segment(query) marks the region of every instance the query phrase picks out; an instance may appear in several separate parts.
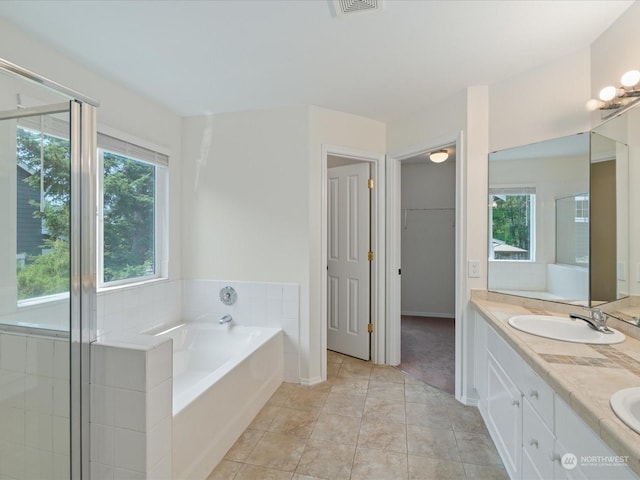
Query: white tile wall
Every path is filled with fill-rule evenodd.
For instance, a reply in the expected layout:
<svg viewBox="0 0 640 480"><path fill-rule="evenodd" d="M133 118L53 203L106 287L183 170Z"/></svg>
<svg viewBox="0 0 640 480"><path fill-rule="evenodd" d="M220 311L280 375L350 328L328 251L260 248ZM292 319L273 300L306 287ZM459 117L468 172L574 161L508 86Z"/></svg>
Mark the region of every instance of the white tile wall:
<svg viewBox="0 0 640 480"><path fill-rule="evenodd" d="M132 334L128 336L118 335L106 335L92 345L91 354L92 376L91 393L92 403L90 423L91 429L91 450L90 455L92 479L120 480L126 478L140 478L169 479L171 475L172 389L172 345L170 340ZM134 300L129 297L125 300L133 308Z"/></svg>
<svg viewBox="0 0 640 480"><path fill-rule="evenodd" d="M209 280L185 280L182 287L183 297L182 318L187 321L206 321L217 322L222 315L229 314L233 317L235 324L247 326L262 326L282 328L284 335L284 380L293 383L299 383L299 286L295 284ZM237 292L237 302L230 306L224 305L219 298L219 291L226 286L232 286Z"/></svg>
<svg viewBox="0 0 640 480"><path fill-rule="evenodd" d="M113 333L130 333L135 334L147 330L173 324L181 320L182 292L182 281L167 281L163 280L144 284L113 289L98 293L97 304L97 322L98 338Z"/></svg>
<svg viewBox="0 0 640 480"><path fill-rule="evenodd" d="M69 389L68 356L68 340L11 333L0 333L0 426L0 478L15 479L51 478L62 479L69 477Z"/></svg>

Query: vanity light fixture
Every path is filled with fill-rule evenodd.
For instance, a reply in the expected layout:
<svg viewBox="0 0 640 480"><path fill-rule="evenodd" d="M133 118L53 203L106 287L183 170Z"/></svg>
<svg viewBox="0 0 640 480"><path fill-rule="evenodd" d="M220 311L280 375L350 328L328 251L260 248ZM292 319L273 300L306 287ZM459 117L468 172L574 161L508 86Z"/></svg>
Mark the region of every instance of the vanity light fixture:
<svg viewBox="0 0 640 480"><path fill-rule="evenodd" d="M640 98L640 71L636 70L631 70L622 75L621 80L621 87L608 86L599 91L599 99L592 99L587 102L586 106L589 111L594 111L598 109L605 111L614 111L627 106L636 101Z"/></svg>
<svg viewBox="0 0 640 480"><path fill-rule="evenodd" d="M429 154L429 158L432 162L437 163L441 163L448 159L449 154L448 153L445 149L443 149L436 151L432 152Z"/></svg>

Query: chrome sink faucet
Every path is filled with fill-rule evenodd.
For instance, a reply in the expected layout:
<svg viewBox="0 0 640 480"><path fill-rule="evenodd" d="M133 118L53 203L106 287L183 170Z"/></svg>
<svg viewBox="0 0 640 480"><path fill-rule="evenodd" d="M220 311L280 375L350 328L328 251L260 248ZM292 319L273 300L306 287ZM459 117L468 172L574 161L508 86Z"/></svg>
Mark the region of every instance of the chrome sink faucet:
<svg viewBox="0 0 640 480"><path fill-rule="evenodd" d="M219 324L228 324L233 321L233 320L232 316L228 314L224 314L219 320Z"/></svg>
<svg viewBox="0 0 640 480"><path fill-rule="evenodd" d="M608 314L597 308L587 309L589 312L589 316L573 313L570 314L570 318L574 320L579 319L584 321L593 329L600 332L607 334L613 334L614 332L607 327L606 324Z"/></svg>

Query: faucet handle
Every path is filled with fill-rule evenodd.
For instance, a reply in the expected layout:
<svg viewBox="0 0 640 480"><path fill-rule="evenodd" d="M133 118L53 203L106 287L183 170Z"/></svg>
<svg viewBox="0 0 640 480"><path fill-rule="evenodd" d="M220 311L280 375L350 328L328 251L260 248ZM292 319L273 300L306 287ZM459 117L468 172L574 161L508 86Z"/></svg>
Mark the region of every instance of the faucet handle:
<svg viewBox="0 0 640 480"><path fill-rule="evenodd" d="M604 322L606 319L606 315L601 309L597 308L593 308L592 310L591 308L591 318L599 322Z"/></svg>

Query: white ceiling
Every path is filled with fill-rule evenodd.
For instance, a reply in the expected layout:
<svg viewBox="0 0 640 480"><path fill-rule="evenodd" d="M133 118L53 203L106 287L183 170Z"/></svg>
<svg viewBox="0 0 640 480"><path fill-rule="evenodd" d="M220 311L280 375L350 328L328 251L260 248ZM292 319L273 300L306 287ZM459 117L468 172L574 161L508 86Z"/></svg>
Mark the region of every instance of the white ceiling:
<svg viewBox="0 0 640 480"><path fill-rule="evenodd" d="M332 0L68 1L24 1L0 0L0 15L86 65L185 116L210 113L302 104L312 104L386 121L425 109L471 85L489 85L589 46L633 1L606 0L530 1L521 0L467 1L387 0L382 11L355 13L337 17L332 15Z"/></svg>

